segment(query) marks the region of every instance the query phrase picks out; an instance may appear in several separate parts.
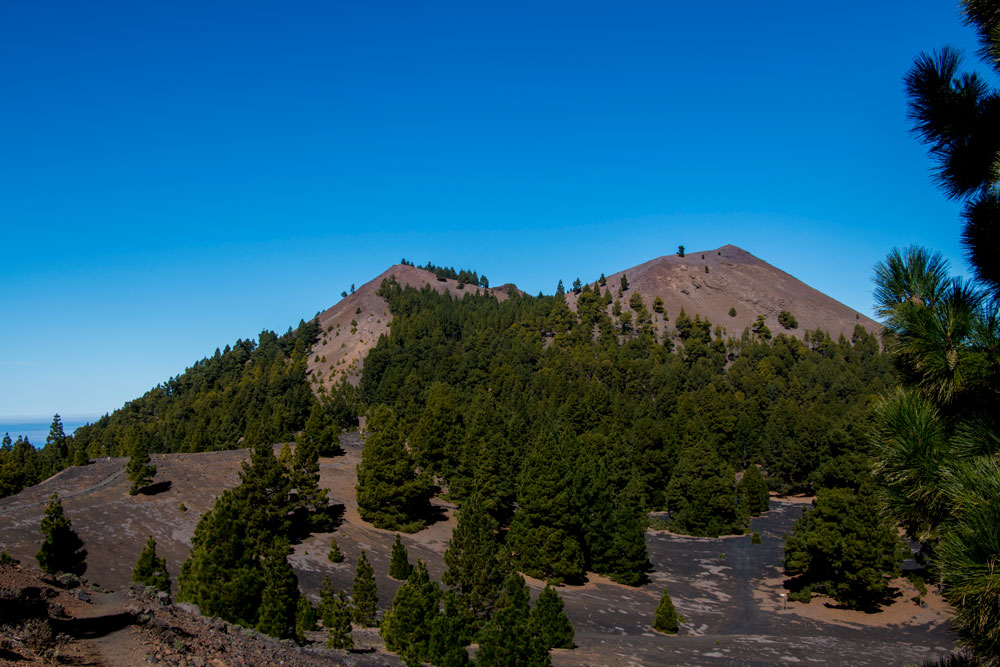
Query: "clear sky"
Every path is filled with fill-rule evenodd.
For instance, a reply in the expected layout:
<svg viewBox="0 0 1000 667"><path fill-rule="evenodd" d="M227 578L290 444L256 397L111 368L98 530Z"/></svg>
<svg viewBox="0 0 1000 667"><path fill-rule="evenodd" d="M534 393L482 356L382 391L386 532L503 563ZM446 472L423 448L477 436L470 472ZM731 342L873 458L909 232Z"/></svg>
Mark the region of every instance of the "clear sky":
<svg viewBox="0 0 1000 667"><path fill-rule="evenodd" d="M341 290L370 280L400 258L475 269L495 283L514 282L531 293L552 292L558 280L592 279L674 251L679 243L694 251L734 243L864 313L871 313L871 269L893 246L918 243L940 250L962 271L957 208L932 186L925 150L909 135L902 78L916 53L949 44L967 49L967 66L977 68L974 39L953 1L813 2L403 2L39 1L0 4L0 417L102 414L115 408L216 349L266 328L282 331L338 301Z"/></svg>

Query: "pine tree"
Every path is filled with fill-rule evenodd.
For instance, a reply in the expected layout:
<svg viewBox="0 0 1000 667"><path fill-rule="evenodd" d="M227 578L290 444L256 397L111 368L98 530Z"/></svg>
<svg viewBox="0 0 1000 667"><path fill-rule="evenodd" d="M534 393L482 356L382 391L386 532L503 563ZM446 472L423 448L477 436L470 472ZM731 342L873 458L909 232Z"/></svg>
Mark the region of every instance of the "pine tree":
<svg viewBox="0 0 1000 667"><path fill-rule="evenodd" d="M356 566L352 589L353 617L354 621L365 626L372 627L376 625L376 617L378 606L378 592L373 569L366 557L366 553L363 549Z"/></svg>
<svg viewBox="0 0 1000 667"><path fill-rule="evenodd" d="M61 468L68 457L68 440L59 414L55 414L52 421L49 434L46 439L45 451L57 469Z"/></svg>
<svg viewBox="0 0 1000 667"><path fill-rule="evenodd" d="M268 549L263 558L263 587L256 629L262 633L281 638L295 637L296 616L299 596L297 577L288 562L287 557L292 551L286 540L279 539Z"/></svg>
<svg viewBox="0 0 1000 667"><path fill-rule="evenodd" d="M405 446L404 439L394 412L386 406L379 405L369 420L361 461L357 469L358 484L356 488L359 514L363 520L370 521L377 528L407 532L414 532L424 526L430 510L430 499L433 494L433 487L429 476L425 473L417 474L410 454Z"/></svg>
<svg viewBox="0 0 1000 667"><path fill-rule="evenodd" d="M73 449L73 466L79 467L87 465L90 461L86 447L83 443L81 443Z"/></svg>
<svg viewBox="0 0 1000 667"><path fill-rule="evenodd" d="M156 473L156 467L151 464L146 438L141 434L133 440L133 446L126 468L126 476L128 481L132 483L128 495L136 495L140 489L152 483Z"/></svg>
<svg viewBox="0 0 1000 667"><path fill-rule="evenodd" d="M190 556L183 564L178 582L177 600L191 602L199 606L204 615L213 616L248 627L255 627L263 586L263 572L255 551L257 540L236 489L230 489L218 498L212 510L203 515L195 528Z"/></svg>
<svg viewBox="0 0 1000 667"><path fill-rule="evenodd" d="M565 613L563 600L551 585L547 585L536 601L536 605L530 615L530 623L532 630L541 640L546 649L557 648L572 649L573 645L574 629Z"/></svg>
<svg viewBox="0 0 1000 667"><path fill-rule="evenodd" d="M165 559L156 557L156 540L150 535L132 571L131 581L147 586L151 586L160 591L170 592L170 582Z"/></svg>
<svg viewBox="0 0 1000 667"><path fill-rule="evenodd" d="M786 574L796 578L792 585L798 589L807 586L823 591L841 603L851 608L867 610L877 609L889 592L889 580L898 575L900 566L907 551L893 525L880 515L873 490L866 483L856 492L850 489L819 489L814 507L807 510L795 524L786 539L784 561Z"/></svg>
<svg viewBox="0 0 1000 667"><path fill-rule="evenodd" d="M401 541L400 535L396 534L391 552L389 572L390 577L399 581L403 581L407 580L411 573L412 567L409 562L406 548Z"/></svg>
<svg viewBox="0 0 1000 667"><path fill-rule="evenodd" d="M758 516L769 509L770 501L767 484L756 465L750 465L744 473L737 487L740 500L750 516Z"/></svg>
<svg viewBox="0 0 1000 667"><path fill-rule="evenodd" d="M678 631L679 626L677 613L668 591L665 589L662 595L656 610L654 620L654 629L663 633L674 634Z"/></svg>
<svg viewBox="0 0 1000 667"><path fill-rule="evenodd" d="M531 630L530 619L530 595L522 577L515 572L507 576L494 613L490 621L480 633L476 664L488 667L502 667L507 665L542 666L551 665L551 658L542 640Z"/></svg>
<svg viewBox="0 0 1000 667"><path fill-rule="evenodd" d="M349 650L354 648L351 620L351 606L343 590L339 590L331 597L323 617L324 626L328 632L326 646L330 648Z"/></svg>
<svg viewBox="0 0 1000 667"><path fill-rule="evenodd" d="M339 438L341 430L334 417L331 406L317 400L312 406L307 420L300 436L296 441L297 447L304 444L311 450L316 451L319 456L334 456L342 453L339 443Z"/></svg>
<svg viewBox="0 0 1000 667"><path fill-rule="evenodd" d="M298 600L295 618L295 637L297 642L301 645L306 643L306 633L316 630L316 609L305 595L300 595Z"/></svg>
<svg viewBox="0 0 1000 667"><path fill-rule="evenodd" d="M464 438L464 431L458 393L446 383L435 382L429 388L424 409L419 420L410 434L409 443L417 462L427 470L444 478L450 478L458 465Z"/></svg>
<svg viewBox="0 0 1000 667"><path fill-rule="evenodd" d="M424 564L419 559L409 579L397 592L391 608L386 614L381 625L380 633L389 649L399 654L408 665L419 665L424 661L431 661L431 640L434 621L439 613L440 591L436 583L430 579Z"/></svg>
<svg viewBox="0 0 1000 667"><path fill-rule="evenodd" d="M620 285L620 291L623 292L627 291L629 288L629 283L626 274L623 273L621 278Z"/></svg>
<svg viewBox="0 0 1000 667"><path fill-rule="evenodd" d="M745 524L737 505L735 476L731 468L721 460L711 445L703 444L689 448L683 453L667 487L667 498L671 530L692 535L716 537L723 534L743 533Z"/></svg>
<svg viewBox="0 0 1000 667"><path fill-rule="evenodd" d="M550 579L556 582L581 582L584 574L584 555L580 537L580 513L574 487L565 481L573 478L573 465L576 458L576 440L571 433L546 430L540 434L526 460L519 480L518 509L513 518L508 536L511 551L517 554L517 564L530 576Z"/></svg>
<svg viewBox="0 0 1000 667"><path fill-rule="evenodd" d="M443 583L454 588L478 620L483 621L489 617L495 605L509 568L501 561L496 532L496 523L486 511L478 497L474 497L460 509L458 521L444 554L444 562L447 568L442 576Z"/></svg>
<svg viewBox="0 0 1000 667"><path fill-rule="evenodd" d="M605 528L610 538L609 548L603 556L603 566L600 571L619 583L632 586L641 585L646 579L646 572L652 569L645 543L646 513L639 501L637 484L631 482L618 496L613 512L611 524Z"/></svg>
<svg viewBox="0 0 1000 667"><path fill-rule="evenodd" d="M331 546L328 555L328 560L332 563L339 563L344 562L345 558L335 538L331 538Z"/></svg>
<svg viewBox="0 0 1000 667"><path fill-rule="evenodd" d="M73 530L69 518L65 516L63 508L57 494L53 494L50 498L40 525L44 538L41 548L35 557L41 569L50 574L64 572L78 575L82 575L86 569L86 552L83 548L83 543Z"/></svg>

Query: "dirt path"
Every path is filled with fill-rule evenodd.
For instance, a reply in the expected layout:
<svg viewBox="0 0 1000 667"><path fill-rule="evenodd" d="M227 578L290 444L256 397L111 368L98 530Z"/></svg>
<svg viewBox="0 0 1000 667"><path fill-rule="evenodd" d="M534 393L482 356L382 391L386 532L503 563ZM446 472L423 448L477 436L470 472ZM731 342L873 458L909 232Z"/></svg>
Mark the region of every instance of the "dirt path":
<svg viewBox="0 0 1000 667"><path fill-rule="evenodd" d="M77 491L60 495L60 500L66 500L80 497L88 494L108 486L120 478L125 474L125 467L123 464L118 470L102 480L84 489ZM6 514L37 506L48 504L49 499L32 501L31 502L6 506L0 506L0 515Z"/></svg>

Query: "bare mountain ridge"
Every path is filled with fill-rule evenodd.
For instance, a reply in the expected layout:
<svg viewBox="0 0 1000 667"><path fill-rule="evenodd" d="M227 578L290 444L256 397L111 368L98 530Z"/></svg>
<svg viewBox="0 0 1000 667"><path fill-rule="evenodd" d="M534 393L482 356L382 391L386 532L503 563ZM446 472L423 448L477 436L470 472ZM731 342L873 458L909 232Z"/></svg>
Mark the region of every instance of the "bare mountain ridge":
<svg viewBox="0 0 1000 667"><path fill-rule="evenodd" d="M718 249L686 253L685 257L666 255L608 276L603 292L610 288L617 299L622 275L627 276L628 288L620 298L622 309L628 309L631 294L641 294L660 337L676 334L674 323L682 308L692 318L696 315L724 328L726 336L737 337L762 314L773 334L784 333L801 338L806 330L824 330L835 338L842 334L849 338L857 324L876 334L881 328L878 323L738 247L727 244ZM383 334L388 334L392 317L387 304L376 292L384 279L394 277L399 283L419 288L428 285L439 292L449 291L454 296L486 290L502 301L517 287L511 284L486 289L468 284L461 290L455 280L439 280L432 272L398 263L317 316L322 334L310 353L308 371L315 390L346 380L357 384L365 357ZM798 328L787 330L777 321L781 310L788 310L798 322ZM652 311L655 297L663 299L666 317ZM569 291L566 301L575 311L577 296ZM730 309L735 309L736 315L730 316Z"/></svg>

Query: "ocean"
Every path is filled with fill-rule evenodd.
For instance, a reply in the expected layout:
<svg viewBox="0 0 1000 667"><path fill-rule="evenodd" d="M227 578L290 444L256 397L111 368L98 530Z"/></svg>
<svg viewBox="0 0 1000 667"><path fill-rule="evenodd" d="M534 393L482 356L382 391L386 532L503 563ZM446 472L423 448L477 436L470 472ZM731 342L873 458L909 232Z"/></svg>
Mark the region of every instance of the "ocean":
<svg viewBox="0 0 1000 667"><path fill-rule="evenodd" d="M30 421L26 419L21 420L15 419L0 420L0 439L4 433L8 433L13 441L16 441L18 436L25 436L37 448L43 447L49 432L52 420L39 421L35 420ZM96 421L101 416L88 416L90 417L62 418L64 432L69 435L82 425Z"/></svg>

